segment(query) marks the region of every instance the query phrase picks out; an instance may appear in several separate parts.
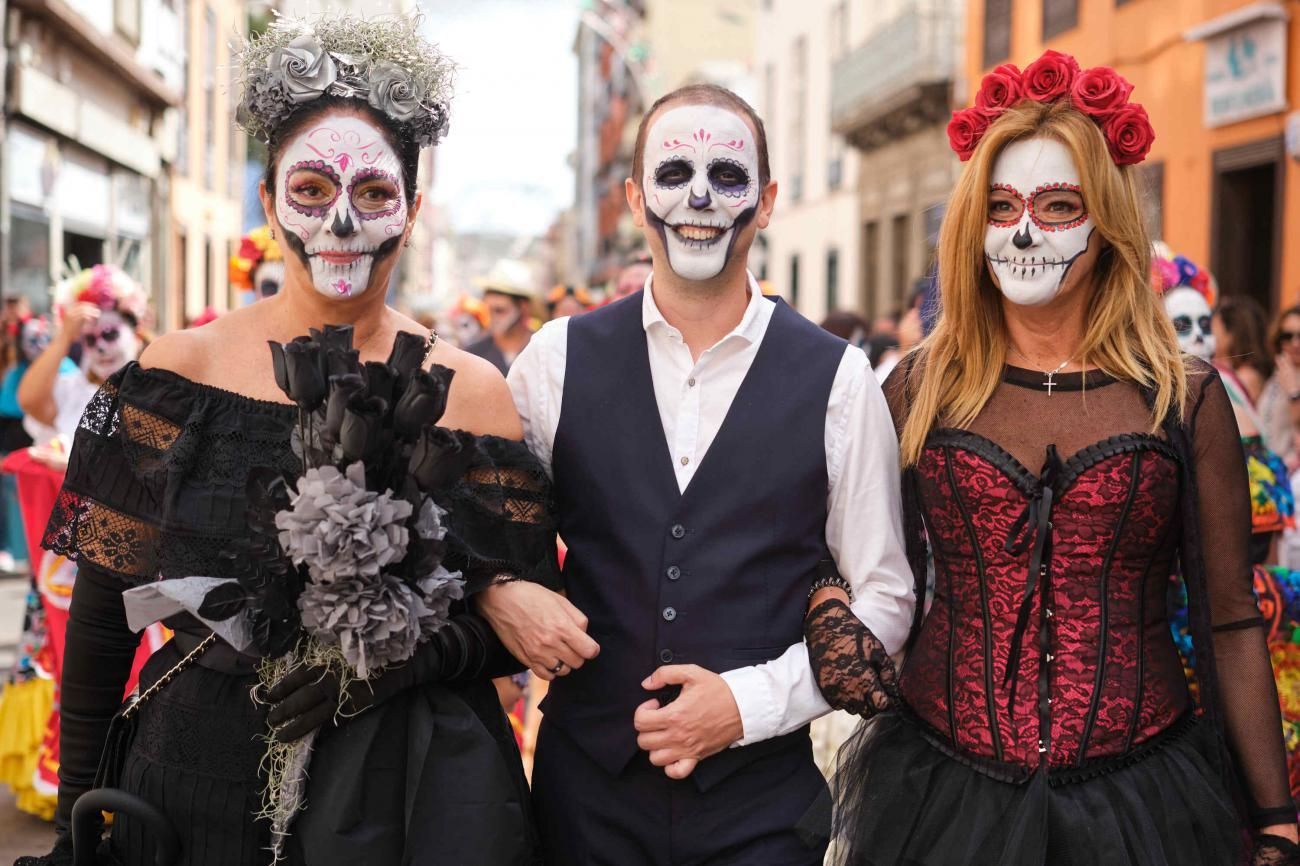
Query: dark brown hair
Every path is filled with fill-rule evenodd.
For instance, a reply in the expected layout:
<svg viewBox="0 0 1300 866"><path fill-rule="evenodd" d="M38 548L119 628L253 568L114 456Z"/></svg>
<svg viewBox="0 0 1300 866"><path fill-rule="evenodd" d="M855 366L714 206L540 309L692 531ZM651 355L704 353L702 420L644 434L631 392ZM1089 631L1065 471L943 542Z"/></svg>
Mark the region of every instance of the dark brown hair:
<svg viewBox="0 0 1300 866"><path fill-rule="evenodd" d="M1300 305L1295 305L1287 308L1281 311L1274 320L1269 336L1269 344L1275 354L1280 354L1282 350L1282 325L1286 318L1293 316L1300 316Z"/></svg>
<svg viewBox="0 0 1300 866"><path fill-rule="evenodd" d="M1254 299L1245 295L1232 295L1223 298L1215 312L1230 339L1230 347L1218 347L1230 351L1230 362L1234 368L1245 366L1253 367L1265 380L1272 375L1275 359L1265 340L1266 314L1262 306Z"/></svg>
<svg viewBox="0 0 1300 866"><path fill-rule="evenodd" d="M746 118L754 130L757 150L760 189L766 186L771 177L767 142L764 124L755 109L742 98L729 89L713 84L702 83L687 85L677 89L658 99L643 116L638 128L633 157L632 178L638 187L642 185L645 145L651 120L662 109L677 105L706 105L724 108Z"/></svg>

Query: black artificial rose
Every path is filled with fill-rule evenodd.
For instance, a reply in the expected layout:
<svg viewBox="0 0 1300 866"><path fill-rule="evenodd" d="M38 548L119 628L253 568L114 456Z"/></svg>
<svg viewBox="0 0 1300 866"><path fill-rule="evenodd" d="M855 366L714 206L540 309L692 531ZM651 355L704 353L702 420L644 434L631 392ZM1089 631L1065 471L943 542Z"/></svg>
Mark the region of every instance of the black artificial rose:
<svg viewBox="0 0 1300 866"><path fill-rule="evenodd" d="M352 325L326 325L322 331L311 330L312 338L326 350L336 349L340 351L347 352L353 350L353 340L354 330Z"/></svg>
<svg viewBox="0 0 1300 866"><path fill-rule="evenodd" d="M343 349L331 346L324 350L326 376L330 379L337 376L352 374L360 374L362 368L359 359L359 351L350 349Z"/></svg>
<svg viewBox="0 0 1300 866"><path fill-rule="evenodd" d="M432 372L417 370L412 374L405 390L394 409L394 428L398 435L408 441L414 441L425 427L437 424L445 412L450 383L455 371L436 365Z"/></svg>
<svg viewBox="0 0 1300 866"><path fill-rule="evenodd" d="M291 400L307 413L315 410L323 401L327 392L325 378L322 371L319 344L301 338L287 344L271 343L274 369L277 384Z"/></svg>
<svg viewBox="0 0 1300 866"><path fill-rule="evenodd" d="M431 492L447 488L458 481L469 467L475 455L475 436L464 431L454 431L439 427L426 427L416 442L410 460L409 469L422 491Z"/></svg>
<svg viewBox="0 0 1300 866"><path fill-rule="evenodd" d="M353 398L365 395L367 386L364 377L358 373L335 375L330 377L330 393L326 404L325 429L332 442L339 442L340 435L346 408Z"/></svg>
<svg viewBox="0 0 1300 866"><path fill-rule="evenodd" d="M422 367L429 348L428 337L403 331L397 334L387 363L397 374L399 378L405 379Z"/></svg>
<svg viewBox="0 0 1300 866"><path fill-rule="evenodd" d="M385 439L384 421L388 411L386 401L374 396L366 397L354 396L345 407L338 439L345 457L349 461L372 459L382 449Z"/></svg>
<svg viewBox="0 0 1300 866"><path fill-rule="evenodd" d="M388 364L381 362L366 362L363 369L370 396L379 398L391 404L394 398L394 392L396 381L396 373Z"/></svg>

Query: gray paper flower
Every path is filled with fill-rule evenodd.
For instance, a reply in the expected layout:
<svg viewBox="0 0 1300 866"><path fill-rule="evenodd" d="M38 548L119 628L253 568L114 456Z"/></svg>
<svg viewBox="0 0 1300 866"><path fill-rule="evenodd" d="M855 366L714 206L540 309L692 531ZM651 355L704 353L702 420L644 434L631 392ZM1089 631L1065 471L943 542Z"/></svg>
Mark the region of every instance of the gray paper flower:
<svg viewBox="0 0 1300 866"><path fill-rule="evenodd" d="M368 77L370 90L368 100L370 105L398 122L406 122L411 120L424 110L420 101L423 94L417 92L417 85L407 70L397 64L386 61L378 61L371 66Z"/></svg>
<svg viewBox="0 0 1300 866"><path fill-rule="evenodd" d="M412 514L412 506L404 500L365 489L364 467L358 462L348 467L346 475L331 466L309 469L299 481L296 490L290 497L291 508L276 514L276 520L281 546L296 564L306 564L313 582L327 584L356 577L376 577L386 566L400 561L405 555L409 540L409 532L404 522Z"/></svg>
<svg viewBox="0 0 1300 866"><path fill-rule="evenodd" d="M312 36L304 34L294 39L286 46L272 52L268 58L268 69L275 80L282 85L289 99L296 105L319 98L337 79L337 68L333 59Z"/></svg>
<svg viewBox="0 0 1300 866"><path fill-rule="evenodd" d="M391 575L381 575L374 579L351 578L328 584L318 583L308 584L298 601L304 627L323 643L338 646L359 677L364 679L385 666L405 661L413 654L421 636L421 614L426 608L424 602L400 579Z"/></svg>

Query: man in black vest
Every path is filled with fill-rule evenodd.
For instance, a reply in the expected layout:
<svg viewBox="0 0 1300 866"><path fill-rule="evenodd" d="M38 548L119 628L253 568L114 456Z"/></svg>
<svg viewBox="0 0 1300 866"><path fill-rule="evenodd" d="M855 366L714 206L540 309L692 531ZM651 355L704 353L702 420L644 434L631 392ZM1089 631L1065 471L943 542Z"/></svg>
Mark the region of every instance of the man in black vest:
<svg viewBox="0 0 1300 866"><path fill-rule="evenodd" d="M566 557L567 600L516 582L489 588L479 605L512 651L551 683L536 753L533 793L549 864L744 864L748 866L820 864L824 845L805 844L795 827L826 786L812 759L807 723L828 710L817 688L801 632L807 600L815 587L831 583L851 592L854 611L891 652L901 648L912 617L912 582L901 543L896 442L886 404L862 351L819 330L783 303L764 298L744 262L757 231L767 225L775 201L761 120L743 100L720 87L691 86L661 99L642 121L626 197L653 253L653 271L643 291L580 318L549 323L518 358L509 379L531 448L552 467Z"/></svg>

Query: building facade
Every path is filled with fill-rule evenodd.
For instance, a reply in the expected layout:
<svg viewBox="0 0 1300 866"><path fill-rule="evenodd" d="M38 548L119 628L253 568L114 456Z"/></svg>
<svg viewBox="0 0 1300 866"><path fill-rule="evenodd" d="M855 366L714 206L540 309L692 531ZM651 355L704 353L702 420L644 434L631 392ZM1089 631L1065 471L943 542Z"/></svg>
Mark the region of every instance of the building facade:
<svg viewBox="0 0 1300 866"><path fill-rule="evenodd" d="M4 122L0 127L0 291L28 296L35 310L49 310L50 288L72 260L82 267L103 262L118 263L152 291L156 310L167 310L167 227L169 204L168 165L175 155L175 117L184 95L180 0L9 0L5 16Z"/></svg>
<svg viewBox="0 0 1300 866"><path fill-rule="evenodd" d="M960 164L949 148L946 134L954 88L961 74L961 4L952 0L893 0L857 10L868 18L862 25L863 38L833 66L831 84L831 129L857 153L856 220L849 229L855 236L858 266L850 273L856 290L846 302L870 318L895 315L905 307L915 285L933 271L939 229Z"/></svg>
<svg viewBox="0 0 1300 866"><path fill-rule="evenodd" d="M1048 47L1074 54L1084 66L1111 65L1135 85L1134 98L1146 107L1157 135L1151 153L1140 169L1145 189L1148 223L1153 235L1216 274L1222 294L1250 294L1271 310L1300 300L1300 165L1300 116L1293 102L1300 91L1300 35L1296 4L1271 0L1204 0L1175 3L1153 0L974 0L967 9L966 89L960 101L969 105L983 73L1003 61L1026 65Z"/></svg>

